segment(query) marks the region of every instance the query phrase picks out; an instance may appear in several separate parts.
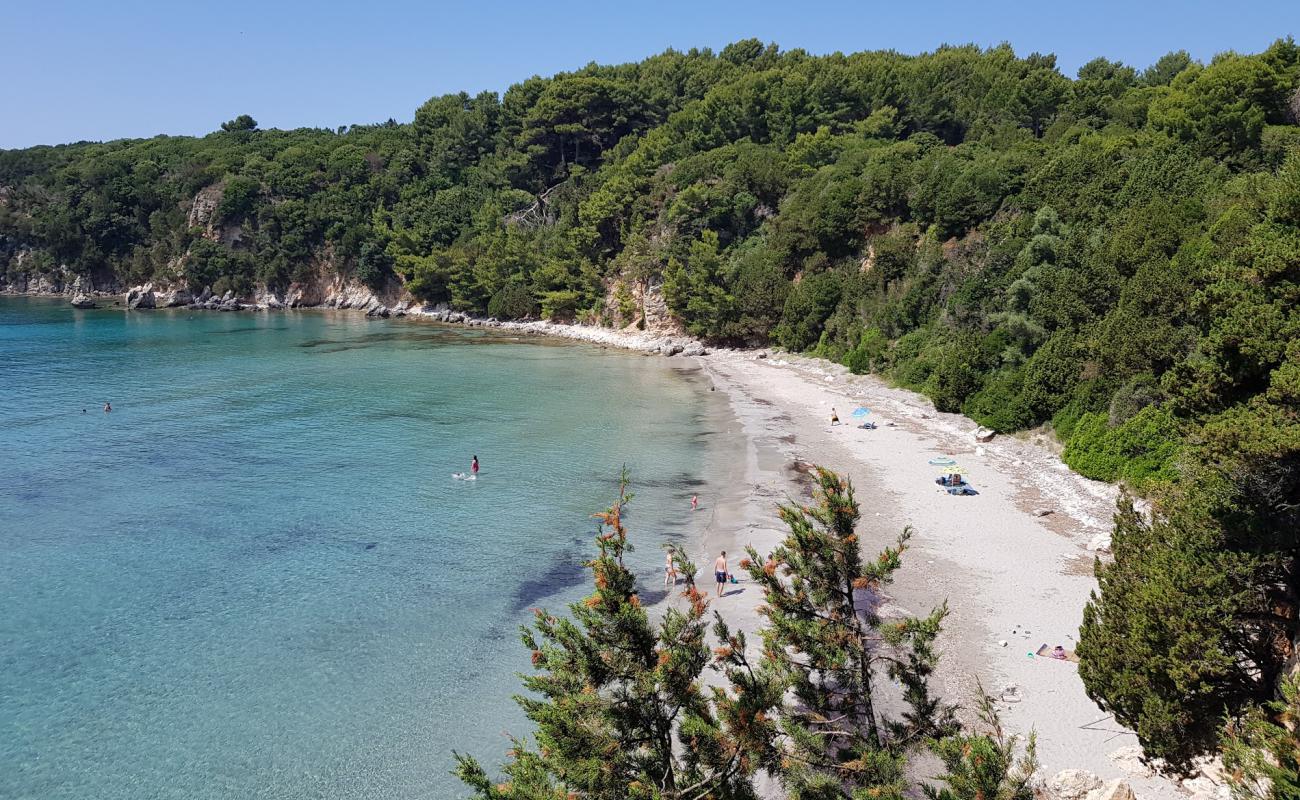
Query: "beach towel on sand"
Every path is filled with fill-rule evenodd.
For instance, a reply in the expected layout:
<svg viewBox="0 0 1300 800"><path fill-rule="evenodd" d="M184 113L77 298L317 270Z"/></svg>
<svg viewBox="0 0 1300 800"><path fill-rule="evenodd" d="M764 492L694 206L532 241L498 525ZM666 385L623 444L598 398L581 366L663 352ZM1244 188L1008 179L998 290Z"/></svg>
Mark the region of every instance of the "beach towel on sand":
<svg viewBox="0 0 1300 800"><path fill-rule="evenodd" d="M1079 659L1073 650L1064 650L1065 659L1057 659L1053 654L1053 648L1044 642L1034 655L1055 660L1066 660L1071 662L1078 663Z"/></svg>

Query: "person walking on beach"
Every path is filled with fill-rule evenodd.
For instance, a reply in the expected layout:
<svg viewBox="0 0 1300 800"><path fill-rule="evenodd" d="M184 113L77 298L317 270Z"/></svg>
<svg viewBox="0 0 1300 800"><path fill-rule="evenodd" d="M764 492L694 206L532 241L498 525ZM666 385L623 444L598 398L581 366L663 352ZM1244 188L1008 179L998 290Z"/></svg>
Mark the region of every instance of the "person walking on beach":
<svg viewBox="0 0 1300 800"><path fill-rule="evenodd" d="M698 495L692 495L691 501L691 505L692 511L698 510Z"/></svg>
<svg viewBox="0 0 1300 800"><path fill-rule="evenodd" d="M667 552L666 557L665 578L664 582L666 586L669 585L675 586L677 577L677 571L672 552Z"/></svg>
<svg viewBox="0 0 1300 800"><path fill-rule="evenodd" d="M723 594L728 575L726 552L722 550L715 562L715 579L717 586L717 594L720 598Z"/></svg>
<svg viewBox="0 0 1300 800"><path fill-rule="evenodd" d="M831 410L830 423L833 426L839 424L839 419L836 411L833 406Z"/></svg>
<svg viewBox="0 0 1300 800"><path fill-rule="evenodd" d="M479 462L476 455L472 456L471 469L471 473L475 478L479 471Z"/></svg>

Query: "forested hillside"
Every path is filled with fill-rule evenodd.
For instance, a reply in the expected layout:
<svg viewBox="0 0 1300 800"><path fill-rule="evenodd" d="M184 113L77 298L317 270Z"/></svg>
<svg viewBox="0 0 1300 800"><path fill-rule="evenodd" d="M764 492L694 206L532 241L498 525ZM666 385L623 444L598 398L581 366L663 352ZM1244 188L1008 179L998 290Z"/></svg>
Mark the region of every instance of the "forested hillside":
<svg viewBox="0 0 1300 800"><path fill-rule="evenodd" d="M1005 432L1050 424L1070 464L1085 475L1124 483L1158 500L1154 521L1121 515L1113 566L1101 567L1102 597L1089 609L1081 651L1089 689L1156 752L1176 759L1216 744L1223 718L1271 698L1295 639L1300 462L1300 49L1288 38L1255 55L1224 54L1205 65L1173 52L1143 70L1098 58L1066 78L1050 56L956 46L916 57L881 51L818 57L749 40L711 51L667 52L641 62L527 79L504 92L436 97L416 110L414 122L294 131L261 130L245 115L210 135L34 148L0 153L0 261L9 276L63 270L120 286L152 280L240 293L307 280L322 269L342 271L371 286L401 285L417 299L503 318L534 316L627 326L641 319L640 297L659 290L684 328L705 339L813 352L924 392L938 405ZM221 236L191 224L195 196L206 189Z"/></svg>

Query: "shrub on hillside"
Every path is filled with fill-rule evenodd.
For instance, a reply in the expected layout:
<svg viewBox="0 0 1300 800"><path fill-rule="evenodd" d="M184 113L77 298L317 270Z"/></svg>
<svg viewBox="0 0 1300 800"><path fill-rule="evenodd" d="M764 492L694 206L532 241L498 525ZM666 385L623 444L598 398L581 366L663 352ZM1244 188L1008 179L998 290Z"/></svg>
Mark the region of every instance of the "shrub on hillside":
<svg viewBox="0 0 1300 800"><path fill-rule="evenodd" d="M845 354L843 363L853 374L863 374L882 371L886 366L889 343L883 333L877 328L870 328L862 334L857 345Z"/></svg>
<svg viewBox="0 0 1300 800"><path fill-rule="evenodd" d="M985 385L983 389L968 399L962 407L962 412L980 424L998 431L1015 431L1034 425L1033 414L1024 401L1022 372L1015 371L999 375Z"/></svg>
<svg viewBox="0 0 1300 800"><path fill-rule="evenodd" d="M368 287L376 291L380 289L392 274L393 258L386 252L382 246L374 242L367 242L362 245L356 262L355 275L357 279Z"/></svg>
<svg viewBox="0 0 1300 800"><path fill-rule="evenodd" d="M1107 413L1088 413L1081 418L1063 453L1063 458L1070 467L1087 477L1111 482L1122 480L1139 489L1154 481L1172 480L1175 476L1175 459L1180 449L1178 425L1169 410L1154 406L1147 406L1123 424L1111 428Z"/></svg>
<svg viewBox="0 0 1300 800"><path fill-rule="evenodd" d="M509 320L518 319L534 316L537 306L536 302L527 288L518 284L507 284L494 294L487 306L487 312L490 317Z"/></svg>

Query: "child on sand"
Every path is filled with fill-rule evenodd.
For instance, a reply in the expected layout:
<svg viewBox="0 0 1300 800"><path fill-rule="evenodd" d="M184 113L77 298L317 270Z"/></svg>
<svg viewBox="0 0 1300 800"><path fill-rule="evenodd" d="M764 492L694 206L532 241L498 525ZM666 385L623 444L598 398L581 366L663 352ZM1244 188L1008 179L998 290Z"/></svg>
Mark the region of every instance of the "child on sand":
<svg viewBox="0 0 1300 800"><path fill-rule="evenodd" d="M839 424L839 419L836 411L833 407L831 410L830 424L833 426Z"/></svg>
<svg viewBox="0 0 1300 800"><path fill-rule="evenodd" d="M717 584L717 596L722 597L728 574L727 568L726 551L721 551L720 555L715 562L715 580Z"/></svg>

